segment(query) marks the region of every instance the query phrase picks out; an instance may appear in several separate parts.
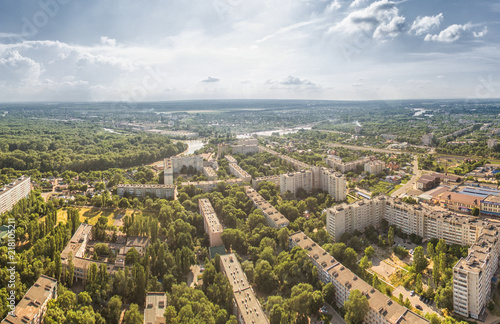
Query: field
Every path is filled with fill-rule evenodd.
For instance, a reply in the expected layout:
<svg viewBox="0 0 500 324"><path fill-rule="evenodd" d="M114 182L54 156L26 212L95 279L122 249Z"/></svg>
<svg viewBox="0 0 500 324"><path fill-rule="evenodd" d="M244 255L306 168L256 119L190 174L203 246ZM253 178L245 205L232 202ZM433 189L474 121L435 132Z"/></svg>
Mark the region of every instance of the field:
<svg viewBox="0 0 500 324"><path fill-rule="evenodd" d="M386 193L392 189L393 187L393 185L387 182L383 181L379 181L376 185L370 187L369 190L372 192L379 192Z"/></svg>
<svg viewBox="0 0 500 324"><path fill-rule="evenodd" d="M108 220L108 226L122 226L121 219L126 215L130 215L135 211L132 209L115 209L87 207L75 207L79 210L80 216L80 221L84 223L87 219L89 224L94 225L100 217L106 217ZM58 210L57 215L57 222L67 222L67 210L64 208ZM145 215L152 215L154 212L141 212Z"/></svg>

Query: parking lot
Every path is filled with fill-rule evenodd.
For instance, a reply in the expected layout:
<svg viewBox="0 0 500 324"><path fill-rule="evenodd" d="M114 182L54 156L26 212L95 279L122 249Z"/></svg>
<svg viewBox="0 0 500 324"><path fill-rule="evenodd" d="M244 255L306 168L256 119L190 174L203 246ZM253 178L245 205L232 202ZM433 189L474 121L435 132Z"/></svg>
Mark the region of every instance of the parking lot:
<svg viewBox="0 0 500 324"><path fill-rule="evenodd" d="M429 313L436 313L438 316L439 314L431 301L429 304L425 304L424 302L419 300L420 296L416 294L414 296L410 296L410 290L408 290L402 286L398 286L393 292L393 296L398 297L400 293L403 295L403 300L409 299L413 307L417 307L415 306L418 305L422 307L422 314Z"/></svg>

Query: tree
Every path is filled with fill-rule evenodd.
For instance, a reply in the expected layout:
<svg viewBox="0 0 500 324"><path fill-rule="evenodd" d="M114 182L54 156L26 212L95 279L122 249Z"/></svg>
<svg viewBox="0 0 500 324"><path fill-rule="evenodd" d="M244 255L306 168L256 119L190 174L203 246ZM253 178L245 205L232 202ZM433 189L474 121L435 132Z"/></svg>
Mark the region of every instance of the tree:
<svg viewBox="0 0 500 324"><path fill-rule="evenodd" d="M84 291L78 294L78 304L82 306L87 306L91 305L92 301L92 300L88 292Z"/></svg>
<svg viewBox="0 0 500 324"><path fill-rule="evenodd" d="M471 212L472 215L475 216L479 216L480 210L476 207L474 207Z"/></svg>
<svg viewBox="0 0 500 324"><path fill-rule="evenodd" d="M372 281L372 286L377 289L378 289L379 285L380 285L380 281L377 275L375 274L373 274Z"/></svg>
<svg viewBox="0 0 500 324"><path fill-rule="evenodd" d="M125 313L123 321L124 324L142 324L143 322L143 317L139 311L138 305L136 304L131 304L129 308Z"/></svg>
<svg viewBox="0 0 500 324"><path fill-rule="evenodd" d="M168 306L165 311L164 314L165 320L166 318L166 323L174 324L178 324L177 317L177 313L174 306Z"/></svg>
<svg viewBox="0 0 500 324"><path fill-rule="evenodd" d="M140 257L138 252L133 246L132 248L128 250L125 257L125 261L127 265L133 265L138 262Z"/></svg>
<svg viewBox="0 0 500 324"><path fill-rule="evenodd" d="M351 291L350 295L348 300L344 302L345 315L344 317L345 321L349 324L362 324L369 310L369 305L368 300L358 289Z"/></svg>
<svg viewBox="0 0 500 324"><path fill-rule="evenodd" d="M392 246L394 243L394 228L392 226L389 228L388 237L388 242L389 246Z"/></svg>
<svg viewBox="0 0 500 324"><path fill-rule="evenodd" d="M368 259L365 254L361 259L359 265L360 268L365 271L366 269L371 268L372 264L372 262L370 261L368 261Z"/></svg>
<svg viewBox="0 0 500 324"><path fill-rule="evenodd" d="M419 273L418 272L415 282L415 292L416 290L417 294L421 294L423 288L422 285L422 275Z"/></svg>
<svg viewBox="0 0 500 324"><path fill-rule="evenodd" d="M375 252L374 248L371 245L366 248L365 249L364 253L366 254L364 255L368 257L366 258L371 258Z"/></svg>
<svg viewBox="0 0 500 324"><path fill-rule="evenodd" d="M436 306L441 309L448 309L449 311L453 310L453 290L450 284L444 288L440 287L436 292L435 297Z"/></svg>
<svg viewBox="0 0 500 324"><path fill-rule="evenodd" d="M119 202L118 207L124 209L129 208L129 203L128 199L124 197L125 198L122 198Z"/></svg>
<svg viewBox="0 0 500 324"><path fill-rule="evenodd" d="M278 279L274 273L272 268L268 261L264 260L259 260L255 268L255 281L260 290L268 293L275 289L278 282Z"/></svg>
<svg viewBox="0 0 500 324"><path fill-rule="evenodd" d="M434 245L433 246L432 242L428 242L427 247L427 253L431 259L432 258L433 258L435 254Z"/></svg>
<svg viewBox="0 0 500 324"><path fill-rule="evenodd" d="M122 303L121 299L119 296L115 295L116 296L111 297L110 301L108 302L106 315L106 319L108 323L113 324L117 324L119 321L121 311Z"/></svg>
<svg viewBox="0 0 500 324"><path fill-rule="evenodd" d="M357 258L357 254L355 250L349 247L350 248L346 248L344 252L344 262L347 267L351 269L354 269L356 266Z"/></svg>
<svg viewBox="0 0 500 324"><path fill-rule="evenodd" d="M413 265L417 273L421 273L426 269L428 265L428 261L424 254L424 252L423 247L419 246L415 248L413 258Z"/></svg>
<svg viewBox="0 0 500 324"><path fill-rule="evenodd" d="M333 284L330 282L323 286L322 291L323 297L325 302L332 305L335 303L335 288Z"/></svg>

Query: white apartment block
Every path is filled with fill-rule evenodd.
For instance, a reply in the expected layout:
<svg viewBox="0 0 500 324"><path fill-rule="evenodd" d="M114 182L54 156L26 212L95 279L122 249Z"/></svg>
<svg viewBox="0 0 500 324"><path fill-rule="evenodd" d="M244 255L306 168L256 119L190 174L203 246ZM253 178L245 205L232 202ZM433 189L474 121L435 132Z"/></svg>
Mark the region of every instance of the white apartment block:
<svg viewBox="0 0 500 324"><path fill-rule="evenodd" d="M261 210L263 213L269 226L277 228L280 228L288 226L289 222L286 218L267 201L255 190L251 186L246 186L245 191L247 195L253 202L255 207Z"/></svg>
<svg viewBox="0 0 500 324"><path fill-rule="evenodd" d="M376 160L368 162L364 166L364 171L369 173L372 174L377 174L382 172L385 168L385 162L380 160Z"/></svg>
<svg viewBox="0 0 500 324"><path fill-rule="evenodd" d="M375 225L383 218L387 220L390 225L396 225L408 234L414 233L426 239L436 238L445 240L447 244L458 244L464 246L470 246L468 256L462 259L455 265L453 274L454 290L454 308L456 313L466 317L479 318L484 311L490 296L491 288L491 280L498 267L498 257L500 253L499 232L497 227L476 217L432 210L419 205L406 204L395 198L380 196L372 200L359 201L349 205L345 204L328 209L327 214L327 230L334 240L338 241L342 233L358 230L362 231L366 226Z"/></svg>
<svg viewBox="0 0 500 324"><path fill-rule="evenodd" d="M197 188L202 190L205 192L210 192L216 189L217 188L219 183L224 183L230 186L235 184L240 185L244 184L242 179L229 179L227 180L218 180L208 181L188 182L184 182L183 181L182 186L194 185Z"/></svg>
<svg viewBox="0 0 500 324"><path fill-rule="evenodd" d="M303 188L306 192L310 192L314 189L321 189L329 194L337 201L341 201L346 199L347 192L346 187L346 179L341 173L325 168L313 167L310 169L280 175L280 191L282 195L287 191L289 191L295 195L299 188Z"/></svg>
<svg viewBox="0 0 500 324"><path fill-rule="evenodd" d="M370 308L364 322L366 324L396 324L413 323L418 324L430 322L395 302L391 299L364 281L351 271L345 267L311 239L302 232L296 232L290 236L290 243L292 247L297 246L308 251L309 257L312 263L318 270L318 277L323 283L327 283L331 282L335 288L335 300L338 307L344 307L344 302L348 300L351 291L358 290L367 297Z"/></svg>
<svg viewBox="0 0 500 324"><path fill-rule="evenodd" d="M237 161L233 156L229 155L227 155L226 153L225 158L229 163L229 165L234 164L238 163L237 162Z"/></svg>
<svg viewBox="0 0 500 324"><path fill-rule="evenodd" d="M130 196L143 197L149 196L159 198L174 198L176 186L172 185L167 185L145 184L121 184L117 186L117 192L118 196L123 197L127 192Z"/></svg>
<svg viewBox="0 0 500 324"><path fill-rule="evenodd" d="M216 179L217 177L217 175L215 171L212 167L206 166L208 167L204 167L203 170L204 175L207 177L208 181L211 181Z"/></svg>
<svg viewBox="0 0 500 324"><path fill-rule="evenodd" d="M470 317L477 319L481 316L484 311L490 296L492 285L491 280L498 266L498 259L500 247L499 240L499 232L496 226L490 225L481 229L480 235L476 242L469 248L469 253L467 257L460 260L455 266L453 270L453 292L454 312L465 317Z"/></svg>
<svg viewBox="0 0 500 324"><path fill-rule="evenodd" d="M230 163L229 165L229 169L232 175L243 180L245 182L251 182L252 179L250 175L237 164L235 163Z"/></svg>
<svg viewBox="0 0 500 324"><path fill-rule="evenodd" d="M257 189L258 188L258 184L262 182L271 182L275 184L278 188L280 185L280 175L277 175L273 176L269 176L259 177L251 180L253 189Z"/></svg>
<svg viewBox="0 0 500 324"><path fill-rule="evenodd" d="M203 157L199 155L193 155L189 156L185 156L173 157L170 158L174 174L175 173L179 173L183 166L187 167L191 166L197 170L195 171L201 172L203 169Z"/></svg>
<svg viewBox="0 0 500 324"><path fill-rule="evenodd" d="M2 320L1 324L42 324L49 301L57 298L57 280L45 275L41 275L37 280L34 285L30 287L30 288L16 306L12 313L9 312L7 316Z"/></svg>
<svg viewBox="0 0 500 324"><path fill-rule="evenodd" d="M167 185L174 185L174 174L172 164L170 159L165 159L164 162L164 184Z"/></svg>
<svg viewBox="0 0 500 324"><path fill-rule="evenodd" d="M330 156L325 159L327 160L326 161L327 165L337 171L339 171L342 173L346 173L351 171L355 171L359 168L357 167L362 167L371 160L371 157L366 157L355 161L349 162L343 162L341 158L337 156Z"/></svg>
<svg viewBox="0 0 500 324"><path fill-rule="evenodd" d="M204 228L209 238L210 246L211 247L224 245L221 238L221 235L223 231L223 227L220 222L211 204L209 199L203 198L205 199L199 199L198 202L200 213L204 220Z"/></svg>
<svg viewBox="0 0 500 324"><path fill-rule="evenodd" d="M302 170L297 172L282 174L280 176L280 191L282 195L288 191L295 195L298 189L301 188L310 193L313 189L313 174L312 170Z"/></svg>
<svg viewBox="0 0 500 324"><path fill-rule="evenodd" d="M335 201L342 201L346 199L347 195L347 187L346 180L345 176L338 172L325 168L321 168L320 175L320 188L334 198Z"/></svg>
<svg viewBox="0 0 500 324"><path fill-rule="evenodd" d="M251 285L250 285L242 268L234 253L220 256L220 270L227 278L233 289L233 312L237 318L238 324L268 324L269 322L255 294Z"/></svg>
<svg viewBox="0 0 500 324"><path fill-rule="evenodd" d="M0 214L11 210L14 205L20 200L24 198L27 198L31 190L31 184L30 177L23 176L5 186L0 189Z"/></svg>

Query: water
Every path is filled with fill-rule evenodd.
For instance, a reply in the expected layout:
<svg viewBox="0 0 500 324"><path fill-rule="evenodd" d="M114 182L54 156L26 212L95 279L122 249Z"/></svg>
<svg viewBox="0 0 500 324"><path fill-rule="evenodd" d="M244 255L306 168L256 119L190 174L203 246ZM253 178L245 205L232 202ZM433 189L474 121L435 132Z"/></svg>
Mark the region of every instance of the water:
<svg viewBox="0 0 500 324"><path fill-rule="evenodd" d="M188 144L188 148L185 154L188 155L190 154L194 154L195 151L200 149L206 145L203 141L195 140L191 141L182 141L187 144Z"/></svg>

